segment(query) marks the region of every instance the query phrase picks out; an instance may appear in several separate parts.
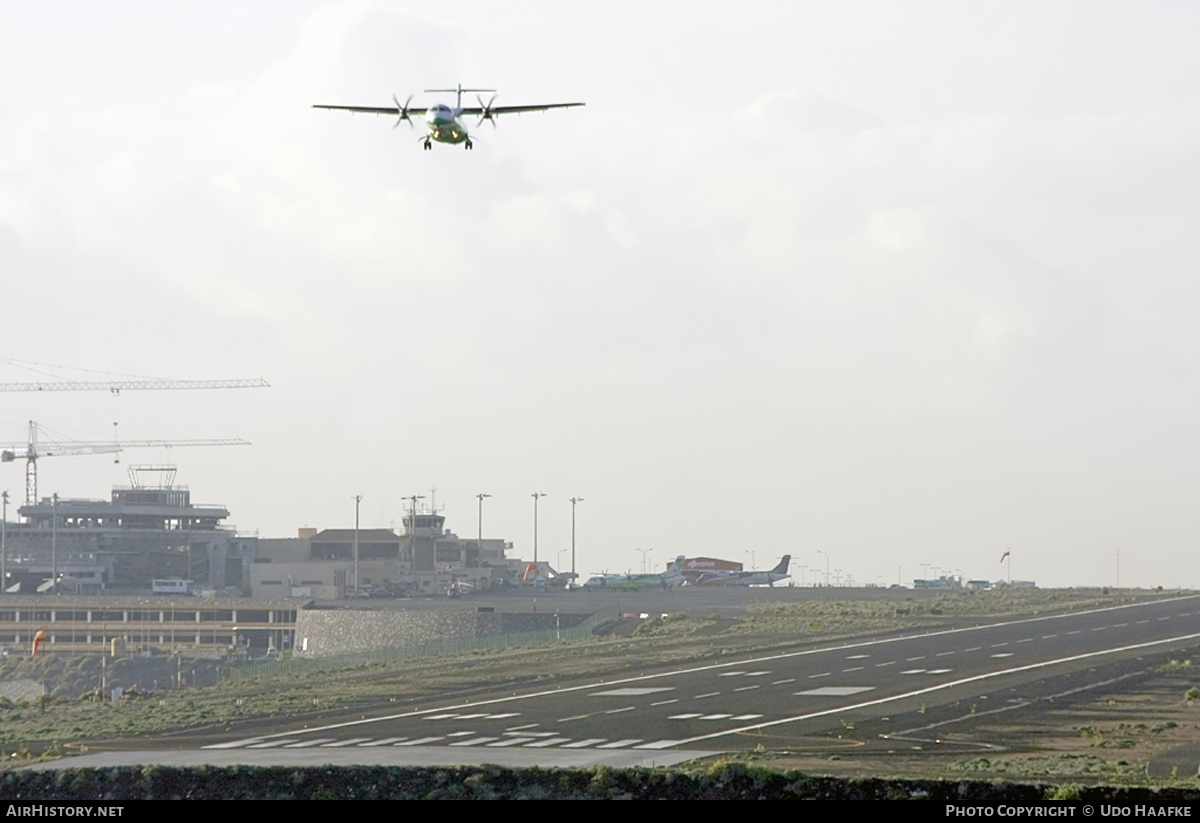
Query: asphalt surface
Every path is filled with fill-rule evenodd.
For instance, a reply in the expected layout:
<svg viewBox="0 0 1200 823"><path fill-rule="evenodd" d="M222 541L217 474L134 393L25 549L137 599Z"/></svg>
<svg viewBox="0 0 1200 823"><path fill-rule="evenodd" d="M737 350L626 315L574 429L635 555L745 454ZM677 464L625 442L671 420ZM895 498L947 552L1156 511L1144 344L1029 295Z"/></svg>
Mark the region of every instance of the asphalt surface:
<svg viewBox="0 0 1200 823"><path fill-rule="evenodd" d="M507 694L323 726L280 727L277 733L235 737L188 750L164 741L162 750L97 754L61 761L57 767L133 763L280 764L370 763L405 764L490 763L549 766L608 765L664 765L718 752L751 749L765 736L818 734L832 726L969 698L1073 673L1085 674L1103 664L1200 644L1200 594L1146 603L873 640L591 682L539 692Z"/></svg>

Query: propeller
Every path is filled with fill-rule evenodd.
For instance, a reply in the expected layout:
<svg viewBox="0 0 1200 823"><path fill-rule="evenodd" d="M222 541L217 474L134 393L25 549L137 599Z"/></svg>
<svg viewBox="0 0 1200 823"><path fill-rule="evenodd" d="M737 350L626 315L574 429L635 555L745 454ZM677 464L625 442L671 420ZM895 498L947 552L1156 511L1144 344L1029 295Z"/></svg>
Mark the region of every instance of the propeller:
<svg viewBox="0 0 1200 823"><path fill-rule="evenodd" d="M410 94L408 98L402 106L394 93L393 98L396 104L398 115L398 119L392 128L397 128L402 121L408 121L411 129L413 125L408 113L408 108L414 95Z"/></svg>
<svg viewBox="0 0 1200 823"><path fill-rule="evenodd" d="M493 94L491 98L485 106L481 98L477 94L477 100L482 110L481 115L477 124L480 127L485 120L491 121L494 129L496 126L496 119L497 115L493 113L492 106L498 94Z"/></svg>

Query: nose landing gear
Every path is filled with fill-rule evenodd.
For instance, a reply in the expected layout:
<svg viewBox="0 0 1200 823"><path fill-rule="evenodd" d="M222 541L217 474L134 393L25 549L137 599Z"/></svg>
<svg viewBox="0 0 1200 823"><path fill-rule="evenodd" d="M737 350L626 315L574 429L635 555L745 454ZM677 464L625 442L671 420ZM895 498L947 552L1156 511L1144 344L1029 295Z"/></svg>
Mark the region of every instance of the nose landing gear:
<svg viewBox="0 0 1200 823"><path fill-rule="evenodd" d="M465 141L465 149L468 150L472 150L473 148L473 142L469 140Z"/></svg>
<svg viewBox="0 0 1200 823"><path fill-rule="evenodd" d="M423 146L424 150L431 150L431 142L429 138L426 138L423 142Z"/></svg>

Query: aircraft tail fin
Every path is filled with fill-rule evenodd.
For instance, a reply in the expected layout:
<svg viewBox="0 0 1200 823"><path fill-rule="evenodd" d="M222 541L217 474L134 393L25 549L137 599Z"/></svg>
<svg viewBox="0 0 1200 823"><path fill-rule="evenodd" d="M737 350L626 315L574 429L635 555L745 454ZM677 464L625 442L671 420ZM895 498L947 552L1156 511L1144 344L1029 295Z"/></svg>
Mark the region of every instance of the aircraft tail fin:
<svg viewBox="0 0 1200 823"><path fill-rule="evenodd" d="M790 555L784 555L781 560L781 561L773 571L771 572L781 574L786 574L787 572L790 561Z"/></svg>

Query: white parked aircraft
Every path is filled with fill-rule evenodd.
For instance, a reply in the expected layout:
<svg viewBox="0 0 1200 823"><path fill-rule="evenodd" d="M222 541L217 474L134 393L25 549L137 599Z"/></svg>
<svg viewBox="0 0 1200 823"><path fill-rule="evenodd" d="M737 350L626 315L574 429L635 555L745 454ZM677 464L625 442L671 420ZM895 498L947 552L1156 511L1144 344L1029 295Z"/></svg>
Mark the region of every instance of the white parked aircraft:
<svg viewBox="0 0 1200 823"><path fill-rule="evenodd" d="M775 582L789 577L788 568L790 560L790 555L784 555L776 567L767 571L717 572L704 574L697 579L696 585L705 586L728 586L732 585L741 586L766 585L771 586Z"/></svg>
<svg viewBox="0 0 1200 823"><path fill-rule="evenodd" d="M431 149L432 142L454 144L465 143L465 149L473 149L473 143L467 129L458 119L463 116L478 116L477 126L481 126L485 120L492 122L494 128L498 115L583 106L585 103L567 103L515 106L495 106L496 92L490 89L465 89L460 85L455 89L426 90L427 93L451 92L457 94L455 107L439 104L425 108L411 107L412 94L402 105L394 94L395 107L374 107L327 105L313 105L314 108L341 110L362 113L399 115L394 128L404 121L408 121L412 126L410 115L424 115L427 132L421 139L425 150ZM493 93L491 98L486 105L477 94L478 107L462 107L462 92Z"/></svg>

